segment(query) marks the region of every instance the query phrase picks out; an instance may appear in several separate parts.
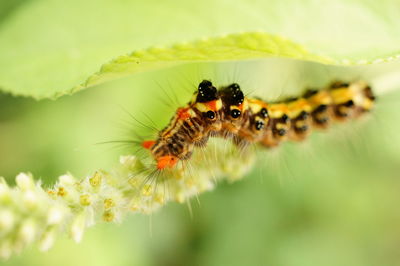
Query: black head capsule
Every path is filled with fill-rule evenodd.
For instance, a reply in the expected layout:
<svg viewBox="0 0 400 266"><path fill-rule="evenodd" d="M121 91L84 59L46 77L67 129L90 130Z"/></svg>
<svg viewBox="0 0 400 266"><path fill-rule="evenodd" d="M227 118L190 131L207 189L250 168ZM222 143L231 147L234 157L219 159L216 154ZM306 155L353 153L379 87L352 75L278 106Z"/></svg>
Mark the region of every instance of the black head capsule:
<svg viewBox="0 0 400 266"><path fill-rule="evenodd" d="M221 89L220 93L222 98L223 98L224 103L228 105L229 106L233 105L238 106L242 104L244 100L244 95L240 88L240 87L237 83L233 83L233 84Z"/></svg>
<svg viewBox="0 0 400 266"><path fill-rule="evenodd" d="M244 99L244 95L240 88L240 86L236 83L232 83L228 88L230 89L231 93L232 104L237 105L239 105L243 103Z"/></svg>
<svg viewBox="0 0 400 266"><path fill-rule="evenodd" d="M218 99L217 91L216 87L213 86L211 81L205 80L204 80L199 84L198 88L198 92L197 96L196 101L201 103L216 100Z"/></svg>

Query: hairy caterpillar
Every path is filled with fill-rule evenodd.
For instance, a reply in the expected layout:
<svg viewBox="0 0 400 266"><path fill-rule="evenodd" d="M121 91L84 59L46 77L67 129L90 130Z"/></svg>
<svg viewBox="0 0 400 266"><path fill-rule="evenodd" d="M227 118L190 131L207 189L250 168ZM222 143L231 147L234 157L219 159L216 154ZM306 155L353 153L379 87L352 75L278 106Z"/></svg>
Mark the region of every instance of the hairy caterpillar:
<svg viewBox="0 0 400 266"><path fill-rule="evenodd" d="M287 140L300 141L307 137L314 128L326 128L333 120L342 121L359 116L373 108L375 97L369 85L362 81L349 83L339 82L332 83L328 88L321 90L309 90L300 97L276 102L268 103L258 98L245 97L239 85L235 83L217 89L211 81L203 80L199 85L190 102L184 107L178 108L167 127L160 131L156 140L149 140L142 143L143 147L149 150L156 163L158 170L172 168L180 161L188 160L196 147L205 147L210 137L218 137L231 138L239 147L245 147L250 144L259 144L267 148L272 148Z"/></svg>

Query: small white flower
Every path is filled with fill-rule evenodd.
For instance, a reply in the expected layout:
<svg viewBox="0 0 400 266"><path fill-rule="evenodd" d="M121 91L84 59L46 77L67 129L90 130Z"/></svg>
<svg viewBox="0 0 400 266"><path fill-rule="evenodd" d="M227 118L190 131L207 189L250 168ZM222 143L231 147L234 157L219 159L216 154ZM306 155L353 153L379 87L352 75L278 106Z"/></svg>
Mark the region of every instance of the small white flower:
<svg viewBox="0 0 400 266"><path fill-rule="evenodd" d="M24 221L22 225L20 226L18 234L18 239L26 245L26 244L30 244L35 238L37 231L37 227L35 222L34 219L31 219Z"/></svg>
<svg viewBox="0 0 400 266"><path fill-rule="evenodd" d="M15 217L12 211L8 209L6 209L0 211L0 231L1 233L5 233L12 229L12 228L14 225L15 221Z"/></svg>
<svg viewBox="0 0 400 266"><path fill-rule="evenodd" d="M34 191L29 190L23 193L23 203L25 207L29 209L33 209L37 206L38 202L38 198Z"/></svg>
<svg viewBox="0 0 400 266"><path fill-rule="evenodd" d="M64 210L57 206L53 207L51 207L49 211L48 210L47 223L49 225L53 225L61 223L64 217Z"/></svg>
<svg viewBox="0 0 400 266"><path fill-rule="evenodd" d="M68 186L72 185L76 182L73 176L69 174L66 174L59 177L59 183L64 186Z"/></svg>
<svg viewBox="0 0 400 266"><path fill-rule="evenodd" d="M34 187L34 182L31 176L30 176L25 173L21 173L17 175L16 180L17 185L20 189L24 191L33 189Z"/></svg>
<svg viewBox="0 0 400 266"><path fill-rule="evenodd" d="M0 201L6 201L6 199L8 199L10 195L10 190L8 186L3 177L0 177Z"/></svg>
<svg viewBox="0 0 400 266"><path fill-rule="evenodd" d="M50 249L53 245L55 240L55 237L56 233L54 229L50 229L43 233L42 237L39 242L39 249L42 251L46 251Z"/></svg>

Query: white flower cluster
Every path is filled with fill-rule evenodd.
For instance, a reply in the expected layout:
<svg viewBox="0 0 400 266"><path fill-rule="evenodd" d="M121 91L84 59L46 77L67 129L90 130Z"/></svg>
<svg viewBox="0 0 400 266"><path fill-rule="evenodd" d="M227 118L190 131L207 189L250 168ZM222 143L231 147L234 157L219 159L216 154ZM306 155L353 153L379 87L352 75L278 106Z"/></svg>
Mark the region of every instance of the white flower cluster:
<svg viewBox="0 0 400 266"><path fill-rule="evenodd" d="M9 258L12 254L21 252L27 245L36 242L41 250L46 251L52 246L58 235L68 233L77 243L81 240L85 229L100 221L113 222L119 222L126 213L134 212L150 213L169 201L184 202L191 197L204 191L211 190L217 180L224 178L233 181L242 176L251 167L254 156L239 156L233 147L226 147L226 143L220 144L214 143L214 147L201 150L187 163L183 163L172 170L157 171L147 167L134 156L121 156L120 165L110 172L98 171L91 176L79 180L68 174L59 177L53 188L44 189L40 181L34 181L31 174L20 173L16 178L16 187L9 187L3 178L0 178L0 258Z"/></svg>

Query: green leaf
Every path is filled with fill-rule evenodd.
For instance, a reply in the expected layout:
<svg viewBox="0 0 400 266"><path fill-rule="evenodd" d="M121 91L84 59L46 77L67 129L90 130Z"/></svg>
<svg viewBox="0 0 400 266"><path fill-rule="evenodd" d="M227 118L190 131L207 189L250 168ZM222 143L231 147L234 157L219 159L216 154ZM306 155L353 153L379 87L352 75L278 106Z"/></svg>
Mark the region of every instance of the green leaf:
<svg viewBox="0 0 400 266"><path fill-rule="evenodd" d="M400 21L398 17L400 6L396 0L375 1L371 0L336 0L326 1L322 4L318 1L259 0L217 1L212 0L164 1L91 0L85 1L36 0L28 1L21 1L0 3L0 89L14 95L29 96L37 99L54 98L111 80L136 73L168 67L188 62L236 60L274 57L288 57L327 64L344 65L365 64L395 59L400 55Z"/></svg>

